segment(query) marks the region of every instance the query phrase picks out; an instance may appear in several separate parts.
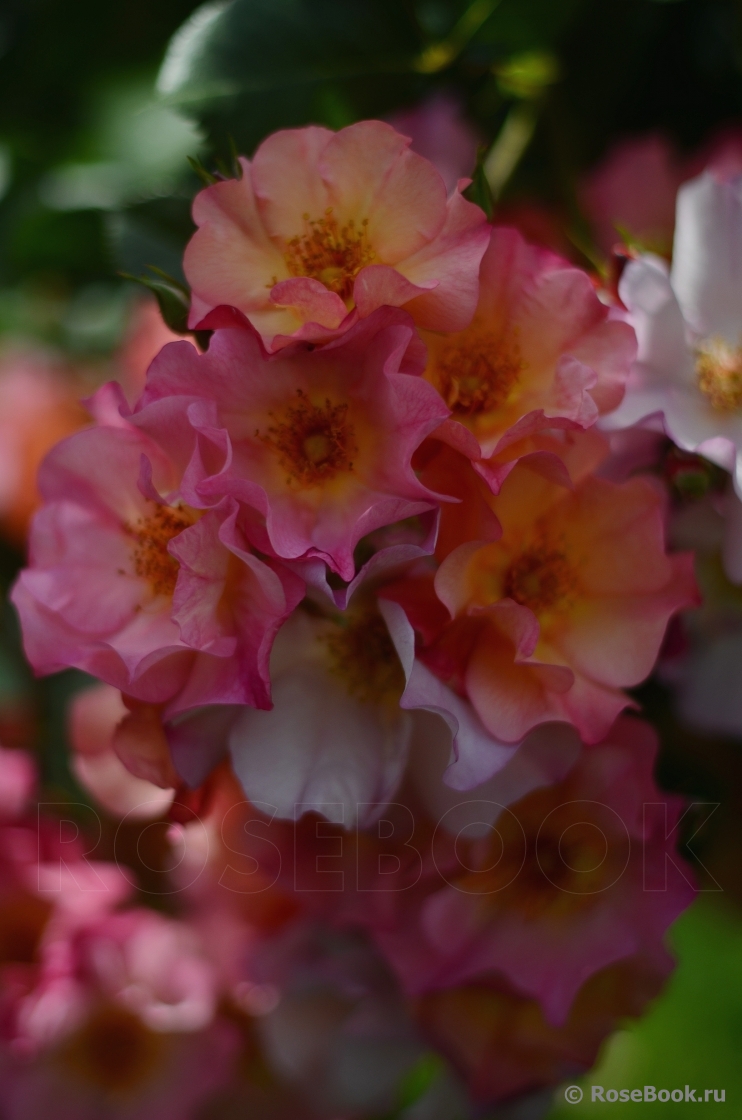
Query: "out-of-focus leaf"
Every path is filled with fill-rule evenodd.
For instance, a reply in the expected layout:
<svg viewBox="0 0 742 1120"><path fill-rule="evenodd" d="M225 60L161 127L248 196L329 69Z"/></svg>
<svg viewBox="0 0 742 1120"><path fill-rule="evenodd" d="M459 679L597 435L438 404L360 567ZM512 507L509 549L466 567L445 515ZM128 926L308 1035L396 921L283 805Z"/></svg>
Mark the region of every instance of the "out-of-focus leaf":
<svg viewBox="0 0 742 1120"><path fill-rule="evenodd" d="M120 270L138 275L144 273L151 264L158 267L181 282L185 280L182 270L182 256L184 248L194 229L190 216L190 198L172 198L155 200L107 216L107 230L111 253L116 266Z"/></svg>
<svg viewBox="0 0 742 1120"><path fill-rule="evenodd" d="M457 58L480 29L489 19L503 0L472 0L449 33L445 38L426 47L416 63L416 69L423 73L434 73L447 67Z"/></svg>
<svg viewBox="0 0 742 1120"><path fill-rule="evenodd" d="M209 5L198 10L174 38L160 74L158 87L169 102L206 124L219 149L227 150L226 137L231 133L240 151L249 152L272 130L315 122L335 123L339 105L345 118L378 117L420 96L426 88L425 79L413 71L423 46L422 37L407 5L399 0L235 0L227 6Z"/></svg>
<svg viewBox="0 0 742 1120"><path fill-rule="evenodd" d="M502 0L492 15L483 25L474 42L496 45L498 53L509 54L521 51L531 51L553 44L575 16L583 0Z"/></svg>
<svg viewBox="0 0 742 1120"><path fill-rule="evenodd" d="M110 261L106 255L100 215L92 211L53 213L37 205L18 208L10 236L0 251L5 257L5 264L11 279L33 272L52 273L82 282L110 276Z"/></svg>
<svg viewBox="0 0 742 1120"><path fill-rule="evenodd" d="M529 51L514 56L495 65L494 69L500 90L506 96L528 99L536 99L551 85L558 81L560 74L559 63L553 53L546 51Z"/></svg>
<svg viewBox="0 0 742 1120"><path fill-rule="evenodd" d="M52 210L104 209L109 211L145 199L167 196L176 190L187 174L187 156L199 150L203 139L195 125L154 98L151 82L112 82L102 98L97 113L98 121L88 140L90 151L87 159L64 162L47 173L39 182L39 194L43 203Z"/></svg>
<svg viewBox="0 0 742 1120"><path fill-rule="evenodd" d="M401 1109L408 1108L422 1098L436 1078L440 1076L446 1067L438 1054L431 1052L425 1054L407 1074L403 1079L399 1089L399 1100Z"/></svg>
<svg viewBox="0 0 742 1120"><path fill-rule="evenodd" d="M483 173L495 200L499 197L532 139L537 120L537 105L529 101L514 104L507 117L500 132L483 162Z"/></svg>

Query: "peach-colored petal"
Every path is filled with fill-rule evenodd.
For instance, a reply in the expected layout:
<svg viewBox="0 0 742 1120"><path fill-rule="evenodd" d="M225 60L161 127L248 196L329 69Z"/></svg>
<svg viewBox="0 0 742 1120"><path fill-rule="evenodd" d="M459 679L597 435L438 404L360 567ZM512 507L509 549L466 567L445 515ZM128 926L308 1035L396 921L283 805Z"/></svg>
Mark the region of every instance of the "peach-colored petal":
<svg viewBox="0 0 742 1120"><path fill-rule="evenodd" d="M424 287L413 284L398 271L386 265L370 265L361 270L354 283L354 300L361 316L367 316L376 308L383 305L394 306L404 306L424 292ZM439 282L432 280L426 286L432 288Z"/></svg>
<svg viewBox="0 0 742 1120"><path fill-rule="evenodd" d="M590 597L649 594L662 590L671 578L672 570L671 560L664 555L664 494L652 479L636 477L619 486L601 479L594 479L576 493L565 516L575 527L581 555L580 575L583 592Z"/></svg>
<svg viewBox="0 0 742 1120"><path fill-rule="evenodd" d="M272 288L270 294L271 301L277 305L290 307L308 323L317 324L324 328L335 329L342 323L347 314L347 307L336 293L328 290L320 281L305 277L297 277L281 281Z"/></svg>
<svg viewBox="0 0 742 1120"><path fill-rule="evenodd" d="M446 191L441 176L429 161L409 150L410 141L387 124L377 121L361 121L334 135L322 154L320 165L322 176L327 185L334 210L342 222L355 218L356 224L367 218L369 241L380 261L393 265L413 254L439 233L445 219Z"/></svg>
<svg viewBox="0 0 742 1120"><path fill-rule="evenodd" d="M130 710L116 729L113 736L113 750L132 774L163 789L179 786L179 778L173 767L166 737L163 729L159 711L155 706L130 701Z"/></svg>
<svg viewBox="0 0 742 1120"><path fill-rule="evenodd" d="M516 430L521 436L554 424L590 427L600 412L617 406L637 347L634 332L626 323L609 321L609 311L599 300L588 275L545 250L527 244L516 230L494 227L480 270L480 288L476 312L469 326L453 335L427 335L430 353L426 376L437 387L452 409L454 420L468 428L478 441L482 456L490 457ZM437 297L434 292L411 305L411 311L423 326L418 311L424 301ZM405 261L400 267L411 280L421 282Z"/></svg>
<svg viewBox="0 0 742 1120"><path fill-rule="evenodd" d="M250 163L242 160L243 178L216 183L199 193L194 200L193 217L199 228L186 247L184 258L184 270L193 291L194 301L189 322L192 327L197 326L208 310L220 304L235 305L248 312L271 310L269 292L272 285L289 275L283 256L265 230L253 190Z"/></svg>
<svg viewBox="0 0 742 1120"><path fill-rule="evenodd" d="M458 189L447 202L445 223L435 239L398 265L399 271L413 283L426 289L434 279L438 282L434 289L415 298L407 308L421 328L438 331L458 331L468 326L475 312L479 293L478 268L489 242L489 227L481 210L465 200Z"/></svg>
<svg viewBox="0 0 742 1120"><path fill-rule="evenodd" d="M267 234L279 245L302 233L306 219L320 219L332 201L319 169L319 161L335 134L327 129L315 126L305 128L284 130L275 133L262 142L256 151L251 166L251 172L258 209Z"/></svg>
<svg viewBox="0 0 742 1120"><path fill-rule="evenodd" d="M467 693L479 717L492 735L506 742L518 742L538 723L563 718L563 710L558 698L569 686L569 680L548 680L529 665L514 661L512 645L490 630L486 636L478 643L467 667L466 678ZM554 684L560 684L559 692L555 694Z"/></svg>
<svg viewBox="0 0 742 1120"><path fill-rule="evenodd" d="M670 615L678 610L696 604L697 596L691 555L670 556L663 586L645 594L621 595L585 601L570 617L569 625L555 642L571 664L597 681L616 688L636 685L648 676L654 664Z"/></svg>

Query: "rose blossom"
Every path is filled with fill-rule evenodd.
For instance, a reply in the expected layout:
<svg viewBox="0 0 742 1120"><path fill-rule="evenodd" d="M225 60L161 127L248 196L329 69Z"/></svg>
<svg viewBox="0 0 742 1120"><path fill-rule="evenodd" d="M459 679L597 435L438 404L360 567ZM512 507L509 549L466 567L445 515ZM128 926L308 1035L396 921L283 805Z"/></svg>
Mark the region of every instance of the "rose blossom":
<svg viewBox="0 0 742 1120"><path fill-rule="evenodd" d="M419 325L441 330L461 330L473 315L478 293L477 270L488 239L485 214L455 191L448 200L443 178L431 163L409 150L410 140L380 121L362 121L335 133L315 126L277 132L261 143L251 161L240 159L242 178L215 183L197 195L192 213L199 228L186 249L184 267L193 291L190 325L197 327L209 310L224 303L242 310L269 342L279 336L323 337L340 326L353 308L363 318L382 305L405 306Z"/></svg>
<svg viewBox="0 0 742 1120"><path fill-rule="evenodd" d="M610 430L658 417L663 420L666 432L682 450L697 452L733 473L737 493L742 494L742 362L740 343L742 336L742 273L738 265L742 238L742 177L722 182L708 172L679 190L672 271L658 258L647 253L626 266L618 289L639 338L639 353L623 404L603 421Z"/></svg>
<svg viewBox="0 0 742 1120"><path fill-rule="evenodd" d="M473 458L491 456L498 448L541 428L563 423L584 428L619 404L637 344L628 324L613 320L598 298L587 274L546 250L529 245L516 230L495 227L481 265L479 303L472 323L463 330L452 334L422 332L430 352L425 377L437 388L452 411L447 438Z"/></svg>
<svg viewBox="0 0 742 1120"><path fill-rule="evenodd" d="M538 1000L549 1023L563 1025L581 985L602 968L648 950L660 949L666 929L694 898L691 874L674 854L682 800L658 792L651 775L658 743L650 726L624 715L600 745L584 749L576 767L559 783L531 793L502 813L488 837L475 841L455 872L447 871L447 885L425 896L410 892L408 903L402 902L396 922L378 928L374 936L408 991L416 994L456 986L496 974L521 994Z"/></svg>
<svg viewBox="0 0 742 1120"><path fill-rule="evenodd" d="M147 387L130 420L155 438L180 463L196 504L211 505L227 494L254 510L253 541L262 551L287 560L320 558L347 581L355 574L353 551L360 538L383 526L421 513L437 505L437 495L419 483L411 466L412 453L449 413L436 391L419 376L425 356L410 317L400 310L383 307L323 348L297 341L275 354L267 354L256 331L241 317L233 326L215 330L207 352L201 355L188 342L166 346L150 368Z"/></svg>
<svg viewBox="0 0 742 1120"><path fill-rule="evenodd" d="M371 823L393 795L405 768L411 730L411 715L398 707L404 687L404 676L385 623L372 597L359 594L345 612L298 609L279 633L271 661L274 707L268 713L244 708L229 734L233 767L251 802L269 806L280 817L296 818L312 810L348 827Z"/></svg>
<svg viewBox="0 0 742 1120"><path fill-rule="evenodd" d="M638 683L650 673L671 613L696 601L691 554L667 556L664 549L664 496L655 481L637 477L618 485L593 476L582 443L586 440L595 453L595 436L575 434L566 449L566 465L573 477L561 477L542 455L524 456L513 467L490 506L502 530L487 541L469 539L449 553L436 574L411 575L383 593L401 605L421 639L417 656L430 672L468 699L490 736L505 742L518 742L532 726L551 720L571 721L588 743L601 739L629 700L621 689Z"/></svg>
<svg viewBox="0 0 742 1120"><path fill-rule="evenodd" d="M273 636L304 591L299 578L255 557L241 532L237 504L229 498L213 510L196 510L177 497L178 473L172 463L149 437L131 428L98 427L81 432L54 448L41 470L40 487L47 504L35 517L30 546L30 567L22 572L11 594L21 616L26 653L37 672L48 673L69 665L85 670L140 701L166 705L166 717L207 704L269 704L268 657Z"/></svg>

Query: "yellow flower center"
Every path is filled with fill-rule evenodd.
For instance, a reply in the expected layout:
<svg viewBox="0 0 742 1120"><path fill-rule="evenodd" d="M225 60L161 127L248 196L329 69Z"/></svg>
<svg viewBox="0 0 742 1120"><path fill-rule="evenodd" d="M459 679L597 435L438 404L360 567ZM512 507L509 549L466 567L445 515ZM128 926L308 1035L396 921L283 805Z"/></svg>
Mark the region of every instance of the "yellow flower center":
<svg viewBox="0 0 742 1120"><path fill-rule="evenodd" d="M332 208L328 208L323 217L311 220L308 213L304 215L305 233L289 240L285 254L286 265L292 276L317 279L347 303L351 300L355 278L362 268L374 262L375 255L368 242L368 219L364 219L358 229L352 218L341 228L332 212Z"/></svg>
<svg viewBox="0 0 742 1120"><path fill-rule="evenodd" d="M405 687L404 672L384 620L374 606L367 606L351 614L343 615L337 624L332 625L321 635L329 654L331 671L342 679L349 693L363 703L397 705Z"/></svg>
<svg viewBox="0 0 742 1120"><path fill-rule="evenodd" d="M307 486L316 486L331 480L339 473L353 471L353 457L357 452L353 426L347 419L348 404L332 404L328 398L321 407L310 401L301 390L297 390L297 404L288 406L281 419L268 428L265 436L256 431L256 436L275 451L288 475L288 480Z"/></svg>
<svg viewBox="0 0 742 1120"><path fill-rule="evenodd" d="M167 543L196 521L196 513L186 507L174 507L159 505L151 516L141 518L126 527L134 542L132 557L135 574L149 582L153 595L172 595L176 584L179 565L167 550Z"/></svg>
<svg viewBox="0 0 742 1120"><path fill-rule="evenodd" d="M538 614L568 601L574 589L574 573L564 553L560 550L544 545L531 547L519 555L508 567L503 582L503 594Z"/></svg>
<svg viewBox="0 0 742 1120"><path fill-rule="evenodd" d="M742 404L742 346L732 347L721 337L712 337L696 349L696 372L698 385L702 393L708 398L713 409L722 412L736 411Z"/></svg>
<svg viewBox="0 0 742 1120"><path fill-rule="evenodd" d="M166 1041L164 1037L151 1031L133 1014L124 1008L108 1005L99 1009L67 1044L62 1054L63 1061L70 1071L98 1089L114 1094L125 1094L135 1091L150 1078L161 1060Z"/></svg>
<svg viewBox="0 0 742 1120"><path fill-rule="evenodd" d="M461 416L474 416L492 412L504 404L519 381L523 366L517 347L503 345L501 335L475 327L434 346L430 379L439 391L450 409Z"/></svg>

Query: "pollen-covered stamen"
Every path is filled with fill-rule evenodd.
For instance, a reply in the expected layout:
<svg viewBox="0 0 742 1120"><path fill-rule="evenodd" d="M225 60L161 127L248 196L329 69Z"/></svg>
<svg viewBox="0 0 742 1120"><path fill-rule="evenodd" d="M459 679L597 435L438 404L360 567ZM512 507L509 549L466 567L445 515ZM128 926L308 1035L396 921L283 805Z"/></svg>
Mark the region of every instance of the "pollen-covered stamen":
<svg viewBox="0 0 742 1120"><path fill-rule="evenodd" d="M131 553L135 575L149 582L153 595L171 595L175 588L179 567L178 563L168 552L167 545L175 537L195 522L196 514L188 508L159 505L149 517L143 517L125 527L135 543Z"/></svg>
<svg viewBox="0 0 742 1120"><path fill-rule="evenodd" d="M331 480L339 473L353 471L353 458L357 453L353 425L348 421L348 404L334 404L327 398L321 406L310 401L302 390L297 390L297 403L288 407L280 420L267 429L266 434L257 436L278 454L281 464L288 473L288 479L306 486L315 486Z"/></svg>
<svg viewBox="0 0 742 1120"><path fill-rule="evenodd" d="M115 1094L129 1093L150 1079L162 1059L166 1042L164 1036L148 1029L137 1016L123 1008L110 1005L101 1007L67 1043L61 1056L69 1072L98 1089Z"/></svg>
<svg viewBox="0 0 742 1120"><path fill-rule="evenodd" d="M375 255L368 242L368 220L364 219L358 228L352 218L341 228L332 212L332 208L328 208L323 217L311 220L309 214L304 215L305 233L289 240L285 254L286 263L291 276L317 279L347 303L351 298L355 278L362 268L374 262Z"/></svg>
<svg viewBox="0 0 742 1120"><path fill-rule="evenodd" d="M574 573L563 552L547 545L535 545L521 553L508 567L503 582L503 594L538 614L570 600L574 589Z"/></svg>
<svg viewBox="0 0 742 1120"><path fill-rule="evenodd" d="M492 412L505 403L518 382L524 367L516 345L505 346L500 336L491 331L471 329L442 343L435 350L432 380L453 412L462 416L474 416Z"/></svg>
<svg viewBox="0 0 742 1120"><path fill-rule="evenodd" d="M397 704L405 688L404 672L384 620L373 605L343 616L337 624L331 624L323 634L323 639L329 654L331 672L342 679L349 693L363 703L385 704Z"/></svg>
<svg viewBox="0 0 742 1120"><path fill-rule="evenodd" d="M726 412L736 411L742 404L742 346L732 347L723 338L715 337L706 341L696 349L696 372L699 388L709 400L712 407L717 411Z"/></svg>

